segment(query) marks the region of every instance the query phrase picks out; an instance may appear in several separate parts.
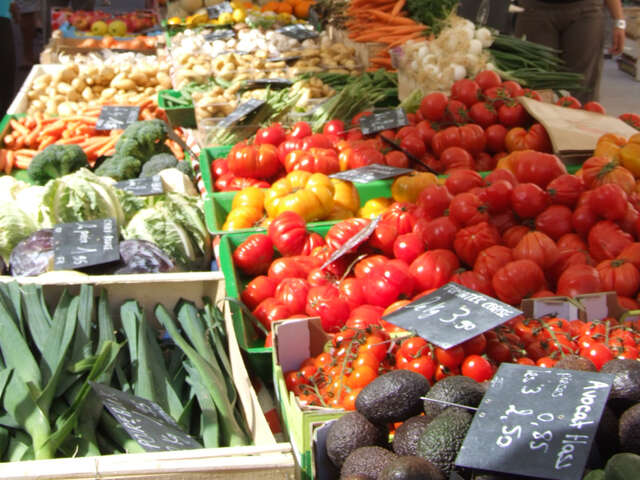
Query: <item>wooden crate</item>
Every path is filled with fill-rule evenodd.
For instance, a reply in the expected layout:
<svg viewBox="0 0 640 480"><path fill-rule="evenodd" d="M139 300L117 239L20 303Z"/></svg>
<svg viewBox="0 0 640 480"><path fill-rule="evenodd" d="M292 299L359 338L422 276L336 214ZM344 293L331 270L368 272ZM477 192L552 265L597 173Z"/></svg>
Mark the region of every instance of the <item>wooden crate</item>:
<svg viewBox="0 0 640 480"><path fill-rule="evenodd" d="M66 67L64 65L56 64L48 64L44 65L40 64L36 64L32 68L19 90L16 94L11 104L7 110L6 114L22 114L26 113L29 106L30 101L27 95L36 78L37 78L47 73L52 74L60 71Z"/></svg>
<svg viewBox="0 0 640 480"><path fill-rule="evenodd" d="M249 378L234 332L230 315L225 314L225 325L229 334L229 354L233 376L243 412L248 424L254 445L245 447L234 447L92 457L0 463L0 476L3 480L78 479L120 479L215 480L219 479L242 480L253 480L258 473L262 480L294 479L296 470L290 443L277 443L269 427ZM203 295L217 300L224 296L224 278L220 272L202 272L90 276L55 272L38 277L24 277L20 282L43 284L46 301L57 299L65 287L75 292L81 284L93 284L98 291L103 289L107 291L113 312L117 312L120 304L127 299L135 298L149 315L159 302L171 310L180 298L190 299L198 304ZM15 279L11 277L1 276L0 281L7 282Z"/></svg>

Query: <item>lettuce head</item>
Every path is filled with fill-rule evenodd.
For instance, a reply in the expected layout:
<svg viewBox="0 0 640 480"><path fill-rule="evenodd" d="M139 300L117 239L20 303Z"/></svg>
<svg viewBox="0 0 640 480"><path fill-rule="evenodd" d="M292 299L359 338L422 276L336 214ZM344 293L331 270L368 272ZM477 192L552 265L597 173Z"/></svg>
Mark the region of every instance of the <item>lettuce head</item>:
<svg viewBox="0 0 640 480"><path fill-rule="evenodd" d="M0 254L7 265L12 250L19 242L30 235L37 230L37 224L20 208L16 202L0 202Z"/></svg>

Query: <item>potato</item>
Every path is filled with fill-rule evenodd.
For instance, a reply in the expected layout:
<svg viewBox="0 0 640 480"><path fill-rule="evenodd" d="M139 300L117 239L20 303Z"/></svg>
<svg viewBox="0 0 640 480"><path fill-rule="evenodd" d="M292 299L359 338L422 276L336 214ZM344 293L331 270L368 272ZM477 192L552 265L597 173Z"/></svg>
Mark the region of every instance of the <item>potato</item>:
<svg viewBox="0 0 640 480"><path fill-rule="evenodd" d="M60 94L67 95L73 90L73 87L68 83L61 82L56 85L56 91L60 93Z"/></svg>
<svg viewBox="0 0 640 480"><path fill-rule="evenodd" d="M110 88L105 88L100 94L100 96L104 99L108 99L112 97L116 94L117 90L113 87L108 87Z"/></svg>
<svg viewBox="0 0 640 480"><path fill-rule="evenodd" d="M92 89L88 86L82 90L82 91L81 95L84 100L87 101L91 100L94 96Z"/></svg>
<svg viewBox="0 0 640 480"><path fill-rule="evenodd" d="M130 79L126 78L121 78L115 77L110 83L110 87L119 90L133 90L137 87L134 81Z"/></svg>
<svg viewBox="0 0 640 480"><path fill-rule="evenodd" d="M128 78L137 84L141 86L146 86L148 82L148 78L147 77L144 73L138 70L134 70L129 76Z"/></svg>

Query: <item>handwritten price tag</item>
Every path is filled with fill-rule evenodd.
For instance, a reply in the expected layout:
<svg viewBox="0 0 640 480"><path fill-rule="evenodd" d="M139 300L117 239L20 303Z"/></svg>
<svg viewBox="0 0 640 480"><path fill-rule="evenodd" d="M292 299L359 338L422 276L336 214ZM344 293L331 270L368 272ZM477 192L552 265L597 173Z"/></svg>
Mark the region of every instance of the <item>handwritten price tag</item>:
<svg viewBox="0 0 640 480"><path fill-rule="evenodd" d="M54 258L54 270L64 270L75 269L117 261L120 257L119 250L117 222L113 217L108 219L58 224L53 228Z"/></svg>

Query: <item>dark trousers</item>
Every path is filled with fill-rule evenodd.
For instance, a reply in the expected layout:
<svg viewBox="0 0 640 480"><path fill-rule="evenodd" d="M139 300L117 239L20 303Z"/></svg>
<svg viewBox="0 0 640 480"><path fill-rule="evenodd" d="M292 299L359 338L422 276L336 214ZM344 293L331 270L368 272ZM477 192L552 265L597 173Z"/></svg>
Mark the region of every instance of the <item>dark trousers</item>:
<svg viewBox="0 0 640 480"><path fill-rule="evenodd" d="M0 17L0 64L2 67L2 74L0 74L0 118L4 116L7 109L10 105L13 99L14 95L16 67L16 62L15 45L11 20L4 17Z"/></svg>
<svg viewBox="0 0 640 480"><path fill-rule="evenodd" d="M568 70L584 75L586 91L580 92L572 92L582 103L598 99L603 60L605 20L603 0L584 0L568 3L548 3L537 0L521 0L520 4L525 8L525 12L518 14L516 22L516 35L520 37L525 35L527 40L561 50L561 56Z"/></svg>

